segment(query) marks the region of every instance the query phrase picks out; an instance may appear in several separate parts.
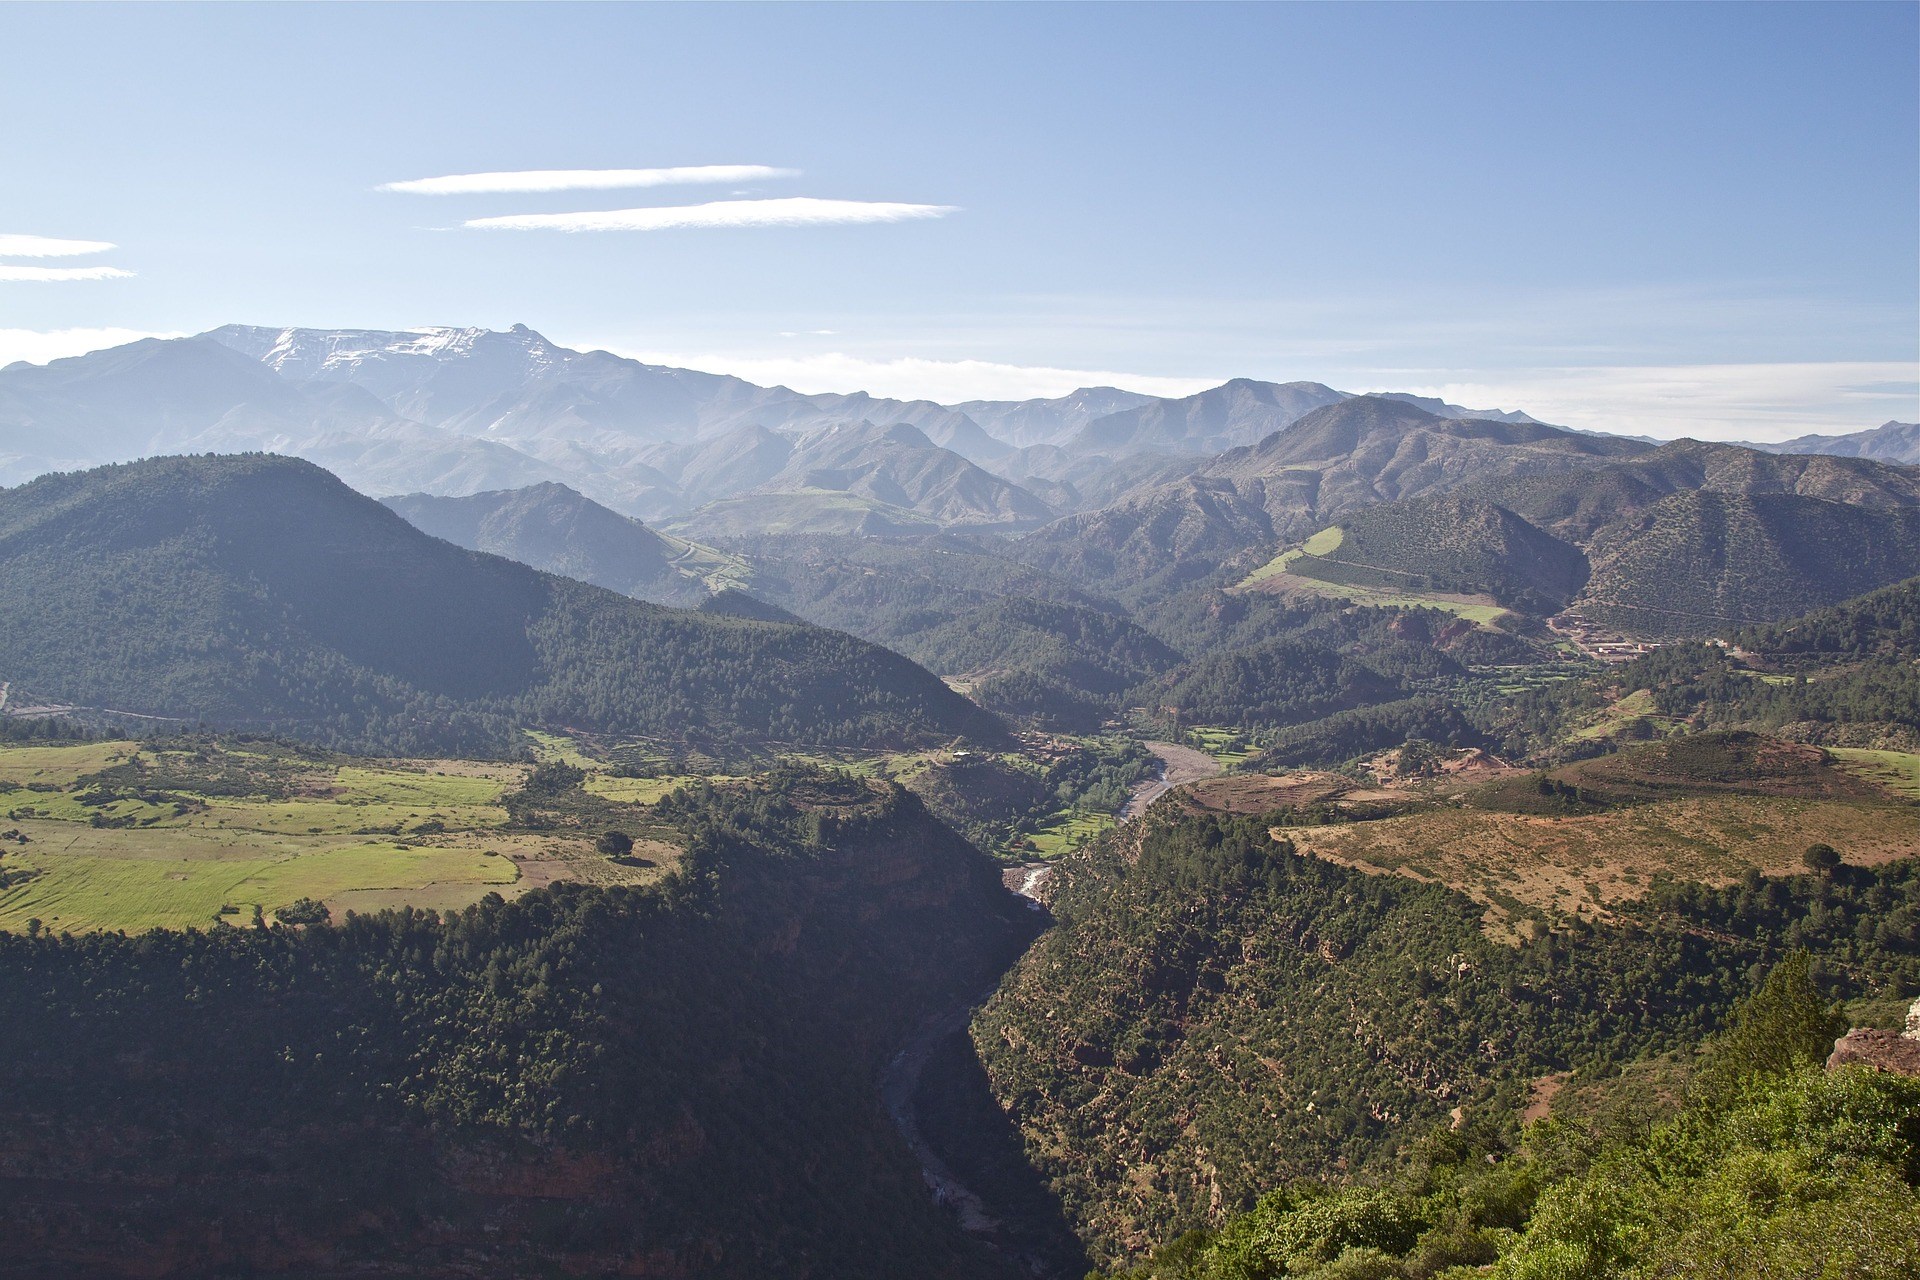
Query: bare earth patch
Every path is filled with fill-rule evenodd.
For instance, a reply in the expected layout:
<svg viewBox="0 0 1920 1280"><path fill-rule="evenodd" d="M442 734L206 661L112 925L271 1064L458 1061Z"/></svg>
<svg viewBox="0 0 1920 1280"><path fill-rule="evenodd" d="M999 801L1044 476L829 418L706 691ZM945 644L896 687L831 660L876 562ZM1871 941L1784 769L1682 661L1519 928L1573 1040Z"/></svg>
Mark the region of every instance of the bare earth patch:
<svg viewBox="0 0 1920 1280"><path fill-rule="evenodd" d="M1445 883L1486 905L1491 931L1504 932L1525 915L1606 917L1610 905L1641 897L1657 873L1715 885L1730 884L1751 868L1770 874L1799 872L1808 845L1828 842L1854 865L1871 865L1920 854L1920 811L1905 805L1768 797L1715 795L1664 800L1593 815L1550 817L1447 808L1349 825L1276 829L1276 838L1291 839L1300 851L1367 872Z"/></svg>

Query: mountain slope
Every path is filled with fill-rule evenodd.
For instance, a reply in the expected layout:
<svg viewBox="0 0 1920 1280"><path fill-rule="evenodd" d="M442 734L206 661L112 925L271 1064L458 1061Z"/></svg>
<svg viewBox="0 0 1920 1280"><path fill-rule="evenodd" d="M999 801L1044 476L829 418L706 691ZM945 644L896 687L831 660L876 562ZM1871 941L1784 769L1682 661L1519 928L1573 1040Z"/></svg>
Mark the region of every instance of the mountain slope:
<svg viewBox="0 0 1920 1280"><path fill-rule="evenodd" d="M1809 435L1778 443L1755 443L1747 447L1777 453L1804 453L1865 458L1907 464L1920 464L1920 424L1891 420L1877 428L1837 435Z"/></svg>
<svg viewBox="0 0 1920 1280"><path fill-rule="evenodd" d="M735 743L763 740L870 743L998 734L998 725L910 661L838 633L668 610L437 541L307 462L258 456L164 459L50 477L0 493L0 592L11 604L0 619L0 667L6 678L60 701L168 717L263 725L317 739L400 751L511 748L520 724L568 725L607 732Z"/></svg>
<svg viewBox="0 0 1920 1280"><path fill-rule="evenodd" d="M1732 494L1706 490L1677 493L1599 533L1588 547L1593 576L1576 605L1582 615L1642 636L1722 634L1731 626L1785 619L1920 574L1920 508L1881 510L1792 494Z"/></svg>
<svg viewBox="0 0 1920 1280"><path fill-rule="evenodd" d="M1318 517L1328 520L1362 505L1447 491L1493 476L1545 471L1561 473L1646 451L1647 445L1616 438L1589 436L1531 422L1515 423L1445 417L1390 397L1361 396L1316 410L1251 447L1230 451L1210 463L1203 474L1262 485L1275 512L1304 498Z"/></svg>
<svg viewBox="0 0 1920 1280"><path fill-rule="evenodd" d="M1920 506L1920 471L1863 459L1809 455L1776 455L1737 445L1678 440L1598 468L1556 475L1536 474L1490 479L1471 490L1515 511L1537 524L1575 542L1584 542L1607 524L1644 510L1672 494L1701 490L1736 495L1788 494L1879 509Z"/></svg>
<svg viewBox="0 0 1920 1280"><path fill-rule="evenodd" d="M1157 400L1095 419L1073 437L1067 447L1083 454L1101 453L1120 456L1141 451L1211 453L1253 443L1296 422L1308 412L1346 400L1345 394L1314 382L1275 384L1236 378L1215 388L1179 400Z"/></svg>
<svg viewBox="0 0 1920 1280"><path fill-rule="evenodd" d="M1107 507L1066 517L1024 538L1021 551L1036 564L1125 592L1204 576L1235 556L1272 543L1299 539L1361 508L1385 502L1444 494L1498 476L1578 473L1649 449L1640 442L1585 435L1539 424L1445 417L1389 396L1350 397L1314 410L1254 445L1229 450L1203 464L1190 477L1129 493Z"/></svg>
<svg viewBox="0 0 1920 1280"><path fill-rule="evenodd" d="M463 497L439 497L417 493L382 500L422 531L468 549L503 556L544 571L661 604L697 604L709 594L702 572L722 560L720 554L663 536L561 484L549 483L522 489L481 493Z"/></svg>
<svg viewBox="0 0 1920 1280"><path fill-rule="evenodd" d="M1458 592L1487 592L1502 602L1523 597L1556 608L1572 598L1588 580L1586 559L1577 548L1539 529L1507 509L1465 495L1453 494L1363 508L1343 518L1341 544L1323 557L1307 557L1347 568L1368 567L1382 579L1373 585ZM1350 574L1336 580L1359 581Z"/></svg>
<svg viewBox="0 0 1920 1280"><path fill-rule="evenodd" d="M852 532L884 533L937 528L1029 528L1052 517L1052 510L1026 490L986 471L952 451L936 445L914 426L862 422L828 429L799 442L777 473L755 488L719 501L674 522L673 529L698 537L740 536L761 532L835 533Z"/></svg>
<svg viewBox="0 0 1920 1280"><path fill-rule="evenodd" d="M1095 419L1153 402L1154 397L1111 387L1082 388L1062 397L1019 401L968 401L954 407L996 437L1018 448L1039 444L1060 444Z"/></svg>

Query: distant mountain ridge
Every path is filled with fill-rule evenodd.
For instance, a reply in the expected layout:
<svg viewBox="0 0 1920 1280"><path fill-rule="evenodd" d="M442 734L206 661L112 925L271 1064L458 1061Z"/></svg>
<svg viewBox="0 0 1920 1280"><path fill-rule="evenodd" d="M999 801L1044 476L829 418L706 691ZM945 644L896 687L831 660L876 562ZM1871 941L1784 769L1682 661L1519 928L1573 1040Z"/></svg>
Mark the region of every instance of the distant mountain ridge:
<svg viewBox="0 0 1920 1280"><path fill-rule="evenodd" d="M1879 427L1857 432L1834 435L1807 435L1779 443L1755 443L1747 447L1778 453L1803 453L1855 457L1907 464L1920 464L1920 424L1890 420Z"/></svg>
<svg viewBox="0 0 1920 1280"><path fill-rule="evenodd" d="M1474 411L1406 392L1357 397L1320 383L1236 379L1193 395L1170 398L1092 386L1059 397L947 404L852 393L808 394L725 375L648 364L604 351L569 350L528 328L324 329L228 325L192 338L140 342L51 363L0 368L0 483L19 483L42 473L165 453L273 451L318 461L364 493L464 496L558 482L628 517L682 521L695 532L753 533L796 529L889 533L952 527L1014 529L1128 500L1192 474L1221 475L1219 455L1262 445L1320 412L1351 401L1392 402L1439 420L1539 427L1528 414L1509 410ZM784 474L821 435L862 425L878 430L868 439L888 450L888 429L911 427L925 456L904 476L895 458L841 459L834 482L810 486ZM1858 437L1810 438L1770 448L1907 458L1916 448L1911 425L1893 424Z"/></svg>

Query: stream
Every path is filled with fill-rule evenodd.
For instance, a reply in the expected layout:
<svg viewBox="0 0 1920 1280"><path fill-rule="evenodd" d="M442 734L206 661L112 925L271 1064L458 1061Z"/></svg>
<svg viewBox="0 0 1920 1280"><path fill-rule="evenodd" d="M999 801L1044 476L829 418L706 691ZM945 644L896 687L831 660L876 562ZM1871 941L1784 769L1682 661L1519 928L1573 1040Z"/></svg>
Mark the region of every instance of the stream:
<svg viewBox="0 0 1920 1280"><path fill-rule="evenodd" d="M1003 1236L1002 1223L981 1196L963 1184L925 1137L914 1105L922 1075L939 1042L965 1029L975 1011L991 996L997 987L931 1015L891 1060L881 1078L880 1093L892 1121L920 1165L923 1179L936 1203L951 1209L964 1232L981 1240L1039 1280L1054 1280L1055 1271L1042 1259L1012 1245ZM1137 784L1120 816L1120 823L1132 822L1172 788L1222 773L1220 765L1204 752L1176 744L1156 741L1144 743L1162 761L1159 777ZM1008 888L1028 899L1036 909L1044 909L1038 896L1053 868L1050 863L1035 863L1012 869L1007 879Z"/></svg>

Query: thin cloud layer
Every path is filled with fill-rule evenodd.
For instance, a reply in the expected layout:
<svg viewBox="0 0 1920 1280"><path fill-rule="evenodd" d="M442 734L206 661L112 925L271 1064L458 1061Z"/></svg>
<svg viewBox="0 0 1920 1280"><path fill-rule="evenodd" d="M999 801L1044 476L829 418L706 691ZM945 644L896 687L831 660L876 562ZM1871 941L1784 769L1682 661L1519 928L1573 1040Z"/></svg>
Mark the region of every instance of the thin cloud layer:
<svg viewBox="0 0 1920 1280"><path fill-rule="evenodd" d="M16 265L0 263L0 282L48 282L89 281L129 278L135 273L119 268L102 266L74 268L56 268Z"/></svg>
<svg viewBox="0 0 1920 1280"><path fill-rule="evenodd" d="M113 243L96 241L47 237L25 234L0 234L0 257L16 257L35 258L79 256L109 251L117 247Z"/></svg>
<svg viewBox="0 0 1920 1280"><path fill-rule="evenodd" d="M796 170L756 165L706 165L662 168L503 171L444 176L392 182L375 188L380 191L425 195L520 194L581 190L609 190L691 184L748 182L799 176Z"/></svg>
<svg viewBox="0 0 1920 1280"><path fill-rule="evenodd" d="M1621 434L1641 434L1666 439L1688 436L1701 439L1779 441L1805 434L1845 433L1870 428L1892 419L1911 421L1920 410L1920 366L1904 361L1834 361L1519 369L1454 376L1413 385L1379 376L1354 379L1368 389L1408 390L1466 405L1510 404L1549 422Z"/></svg>
<svg viewBox="0 0 1920 1280"><path fill-rule="evenodd" d="M467 220L463 226L475 229L585 231L647 231L692 228L741 228L888 223L942 217L955 210L953 206L795 197L775 199L717 201L703 204L589 212L511 215Z"/></svg>
<svg viewBox="0 0 1920 1280"><path fill-rule="evenodd" d="M1117 371L1028 366L972 359L871 358L838 352L791 356L640 350L594 344L646 363L732 374L762 385L783 385L806 394L867 392L873 395L954 403L977 399L1006 400L1060 396L1086 386L1115 386L1145 394L1178 397L1216 386L1223 379L1131 374Z"/></svg>

